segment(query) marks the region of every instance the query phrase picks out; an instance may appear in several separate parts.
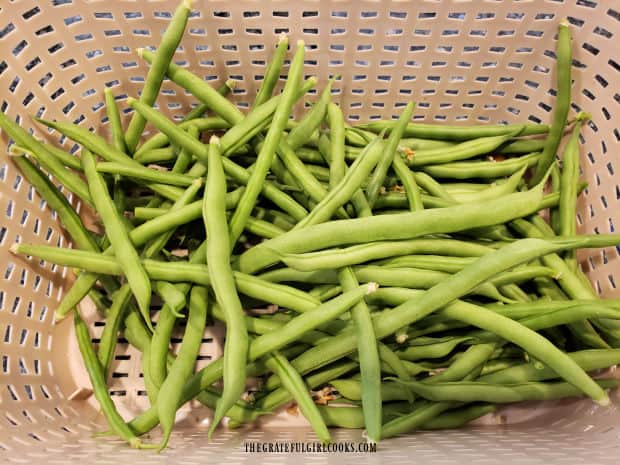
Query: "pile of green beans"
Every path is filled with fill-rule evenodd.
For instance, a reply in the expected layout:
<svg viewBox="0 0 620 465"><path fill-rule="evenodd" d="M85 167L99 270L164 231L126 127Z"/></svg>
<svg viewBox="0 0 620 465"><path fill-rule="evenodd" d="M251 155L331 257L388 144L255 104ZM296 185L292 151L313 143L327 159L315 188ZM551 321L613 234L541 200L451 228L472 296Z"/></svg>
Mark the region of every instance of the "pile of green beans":
<svg viewBox="0 0 620 465"><path fill-rule="evenodd" d="M333 76L306 114L291 120L294 106L317 82L313 76L304 80L304 43L300 40L292 54L282 94L273 95L289 50L289 37L280 37L251 108L245 115L226 95L235 84L230 82L217 89L172 60L191 12L191 0L182 1L155 51L137 51L151 66L139 99L125 99L132 118L125 122L111 89L104 89L110 133L102 136L70 122L35 120L82 146L76 155L36 138L0 112L0 127L13 141L10 151L19 170L54 211L76 250L18 242L10 250L27 258L73 267L78 276L55 311L57 321L73 313L79 349L110 431L134 447L163 449L168 444L178 409L195 398L215 411L208 437L226 416L232 428L274 413L295 401L322 443L331 441L329 427L365 428L372 441L420 429L456 428L498 409L503 403L585 396L604 406L609 402L606 390L618 386L615 380L591 378L590 372L620 364L620 302L600 299L578 266L576 248L619 246L620 235L576 235L577 199L584 186L579 177L579 135L589 114L570 115L570 28L562 21L557 46L557 101L551 124L449 126L413 123L414 103L406 104L398 121L375 121L350 127L331 96L341 77ZM127 339L141 354L150 407L131 421L122 420L109 394L118 337ZM200 101L178 124L153 108L166 77ZM215 318L227 327L223 356L197 371L203 332ZM94 300L104 325L102 338L94 346L78 305L85 297ZM99 216L101 231L89 231L63 192L70 191ZM160 424L164 435L158 444L144 444L140 437ZM566 127L571 131L561 167L553 162ZM169 347L175 327L184 333L176 355ZM141 133L148 122L161 131L144 141ZM262 379L249 394L245 382L254 376ZM544 193L551 172L554 192Z"/></svg>

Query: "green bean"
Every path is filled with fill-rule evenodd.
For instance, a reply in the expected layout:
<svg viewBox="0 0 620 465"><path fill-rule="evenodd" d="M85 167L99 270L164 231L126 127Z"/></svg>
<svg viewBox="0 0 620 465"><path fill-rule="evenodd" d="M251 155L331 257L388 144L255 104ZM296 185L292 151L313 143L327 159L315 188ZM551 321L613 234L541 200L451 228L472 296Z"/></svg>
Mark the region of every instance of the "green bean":
<svg viewBox="0 0 620 465"><path fill-rule="evenodd" d="M114 161L129 164L138 167L143 168L143 166L125 154L108 145L106 141L101 137L92 133L85 129L74 124L54 121L50 121L39 118L32 117L38 122L54 129L73 140L79 143L86 149L102 157L107 161ZM176 187L154 183L147 183L148 187L155 192L167 198L171 198L176 200L182 191ZM84 149L82 153L82 159L84 156Z"/></svg>
<svg viewBox="0 0 620 465"><path fill-rule="evenodd" d="M163 162L173 161L177 159L177 151L175 147L170 146L144 151L139 153L135 151L136 155L134 157L135 160L144 165L153 164L159 164Z"/></svg>
<svg viewBox="0 0 620 465"><path fill-rule="evenodd" d="M230 221L230 246L234 247L256 202L280 141L284 129L296 97L296 92L302 78L304 53L304 41L298 41L297 49L289 71L288 78L282 95L282 99L275 112L264 143L257 156L256 162L240 201L236 208Z"/></svg>
<svg viewBox="0 0 620 465"><path fill-rule="evenodd" d="M300 221L293 229L302 229L328 220L338 208L345 204L360 187L362 182L377 163L378 159L382 152L383 145L380 137L378 137L368 145L364 155L359 158L351 167L340 182L328 193L310 213L310 214Z"/></svg>
<svg viewBox="0 0 620 465"><path fill-rule="evenodd" d="M272 116L280 105L282 101L282 93L270 99L261 105L254 107L244 119L230 128L221 138L222 152L224 156L232 155L238 148L263 131L269 124ZM315 77L309 77L302 85L299 90L295 90L297 100L304 95L317 83Z"/></svg>
<svg viewBox="0 0 620 465"><path fill-rule="evenodd" d="M405 360L414 361L430 358L441 358L449 354L460 344L473 341L473 337L456 337L445 341L432 344L411 346L405 349L402 349L396 352L399 357Z"/></svg>
<svg viewBox="0 0 620 465"><path fill-rule="evenodd" d="M454 146L446 148L442 147L434 149L420 150L415 152L414 156L405 158L409 166L416 167L448 163L473 158L477 156L491 152L504 143L521 132L523 126L521 126L506 134L499 136L483 137L462 142Z"/></svg>
<svg viewBox="0 0 620 465"><path fill-rule="evenodd" d="M406 138L402 138L399 144L399 150L404 153L408 153L407 149L415 151L416 150L423 150L439 148L447 148L455 145L457 143L453 141L439 140L429 139L415 138Z"/></svg>
<svg viewBox="0 0 620 465"><path fill-rule="evenodd" d="M329 383L338 391L341 396L350 400L361 401L364 391L362 384L359 380L349 379L335 379ZM388 381L381 383L381 401L386 402L400 400L410 400L412 397L410 391L403 385L399 383Z"/></svg>
<svg viewBox="0 0 620 465"><path fill-rule="evenodd" d="M416 183L422 188L430 194L446 201L449 203L456 203L456 200L446 191L444 187L427 174L423 172L413 172L413 176Z"/></svg>
<svg viewBox="0 0 620 465"><path fill-rule="evenodd" d="M100 339L97 352L97 356L103 372L104 379L107 378L114 357L114 353L119 330L132 295L130 285L124 284L113 296L113 300L112 304L107 312L105 324Z"/></svg>
<svg viewBox="0 0 620 465"><path fill-rule="evenodd" d="M537 152L515 158L511 158L501 161L468 161L448 163L439 165L427 165L423 167L425 172L435 177L442 178L464 179L479 178L496 178L510 175L521 169L525 166L531 167L536 165L540 157L540 153Z"/></svg>
<svg viewBox="0 0 620 465"><path fill-rule="evenodd" d="M469 228L475 225L480 226L499 224L514 218L518 218L535 211L542 197L541 186L536 189L525 192L512 194L481 203L473 203L440 209L433 209L403 214L386 215L333 222L315 225L301 230L288 232L278 237L262 243L243 253L239 259L239 270L246 272L254 272L277 261L282 254L307 252L347 243L352 244L381 240L410 239L423 235L438 233L448 233ZM511 205L512 209L506 209L504 205Z"/></svg>
<svg viewBox="0 0 620 465"><path fill-rule="evenodd" d="M79 348L92 385L95 396L108 423L113 431L124 440L128 442L133 448L143 448L147 447L140 441L126 424L118 412L109 394L104 375L96 355L91 344L87 326L77 312L74 316L74 326Z"/></svg>
<svg viewBox="0 0 620 465"><path fill-rule="evenodd" d="M110 136L113 146L119 151L123 152L127 151L125 143L124 132L122 126L120 113L112 90L108 86L104 90L106 109L110 131Z"/></svg>
<svg viewBox="0 0 620 465"><path fill-rule="evenodd" d="M426 399L438 402L452 401L461 402L470 402L481 401L493 403L509 403L530 400L551 400L569 397L577 397L583 394L577 387L565 382L552 382L546 383L532 382L501 385L479 382L448 382L436 383L431 386L415 381L408 381L407 385L413 392ZM601 390L617 387L620 382L615 379L600 379L595 382Z"/></svg>
<svg viewBox="0 0 620 465"><path fill-rule="evenodd" d="M150 311L151 285L147 274L140 262L138 254L116 209L110 197L103 179L96 171L95 158L86 148L82 153L82 163L92 197L100 217L106 228L106 233L114 249L115 258L120 265L136 299L138 306L147 325L151 326Z"/></svg>
<svg viewBox="0 0 620 465"><path fill-rule="evenodd" d="M152 106L155 102L158 95L167 70L172 60L174 54L180 42L186 26L191 10L193 0L182 0L175 12L162 37L157 50L153 57L149 62L152 65L148 71L142 91L140 95L140 101L147 105ZM129 153L134 153L146 124L146 120L139 113L134 113L129 123L125 136L126 147ZM138 49L138 55L142 58L142 52Z"/></svg>
<svg viewBox="0 0 620 465"><path fill-rule="evenodd" d="M290 131L286 140L292 149L295 150L305 144L324 119L326 114L328 105L331 99L331 90L334 82L338 76L333 76L328 82L316 103L312 107L300 121L298 125Z"/></svg>
<svg viewBox="0 0 620 465"><path fill-rule="evenodd" d="M351 315L355 325L358 342L357 350L359 355L360 369L363 387L362 402L364 409L364 418L369 438L374 441L378 441L381 436L382 411L381 396L381 373L378 346L373 328L371 316L368 307L364 301L358 301L351 310ZM350 291L360 286L352 268L346 267L339 270L338 275L339 281L343 291Z"/></svg>
<svg viewBox="0 0 620 465"><path fill-rule="evenodd" d="M436 417L429 420L421 425L421 429L426 430L434 430L458 428L474 420L496 411L496 406L489 404L483 404L477 405L475 404L468 407L464 407L448 411L441 414Z"/></svg>
<svg viewBox="0 0 620 465"><path fill-rule="evenodd" d="M101 173L116 174L131 178L138 178L150 182L185 187L189 186L196 179L186 175L165 171L143 167L139 167L117 162L99 162L96 167L97 171Z"/></svg>
<svg viewBox="0 0 620 465"><path fill-rule="evenodd" d="M541 157L536 167L534 174L530 180L530 185L536 184L542 180L546 172L553 162L563 134L571 102L571 87L572 83L571 74L572 61L571 42L571 34L568 22L565 19L559 22L558 37L556 46L557 68L556 66L557 82L557 91L556 102L554 108L553 118Z"/></svg>
<svg viewBox="0 0 620 465"><path fill-rule="evenodd" d="M177 318L183 318L181 311L186 305L186 291L178 289L178 287L166 281L157 281L152 284L155 291L161 298L165 304L169 307L172 314Z"/></svg>
<svg viewBox="0 0 620 465"><path fill-rule="evenodd" d="M427 139L433 139L457 141L464 141L486 137L501 136L509 134L519 130L518 135L523 136L548 133L550 128L546 125L540 124L478 125L464 126L437 125L416 123L410 122L404 132L404 137L417 137ZM377 133L384 129L391 130L395 125L395 121L377 121L356 126L358 128Z"/></svg>
<svg viewBox="0 0 620 465"><path fill-rule="evenodd" d="M160 451L165 447L169 439L178 405L182 396L182 385L180 381L187 379L192 373L193 369L201 344L206 321L206 312L208 300L207 288L194 286L191 291L189 303L189 311L187 324L178 355L169 370L167 377L161 386L157 403L157 409L164 436L159 446Z"/></svg>
<svg viewBox="0 0 620 465"><path fill-rule="evenodd" d="M283 32L279 37L276 49L274 52L268 65L261 85L254 101L253 107L256 107L266 102L272 95L279 78L281 69L284 61L289 41L288 37Z"/></svg>
<svg viewBox="0 0 620 465"><path fill-rule="evenodd" d="M84 250L99 251L99 248L91 232L86 229L77 213L69 203L66 198L42 172L29 160L23 157L15 157L13 161L27 180L36 190L41 197L48 203L49 207L55 211L63 228L68 232L72 240L77 247Z"/></svg>
<svg viewBox="0 0 620 465"><path fill-rule="evenodd" d="M208 147L200 142L194 139L184 131L180 129L162 115L151 108L142 105L134 99L129 98L128 104L144 114L146 118L160 130L168 135L174 143L189 151L195 156L204 164L208 164ZM289 196L278 189L273 183L267 181L262 184L262 190L264 195L285 211L293 216L297 219L301 219L307 215L307 211ZM243 184L247 184L251 176L248 171L227 158L223 158L222 162L227 175L233 178L234 180Z"/></svg>
<svg viewBox="0 0 620 465"><path fill-rule="evenodd" d="M202 131L221 130L225 130L231 127L229 123L218 117L208 117L206 118L200 118L190 119L180 122L177 126L179 129L186 130L191 127L195 127ZM134 159L138 161L152 151L165 148L170 142L167 134L159 132L155 135L143 143L134 153Z"/></svg>
<svg viewBox="0 0 620 465"><path fill-rule="evenodd" d="M209 105L202 103L197 105L191 110L186 114L183 117L180 124L194 120L200 119L209 109ZM218 87L217 92L223 96L227 96L236 86L236 80L228 79L222 84Z"/></svg>
<svg viewBox="0 0 620 465"><path fill-rule="evenodd" d="M327 107L327 114L330 132L329 135L329 181L330 189L334 189L337 184L344 178L346 171L344 143L345 143L344 118L341 109L335 104L330 102Z"/></svg>
<svg viewBox="0 0 620 465"><path fill-rule="evenodd" d="M296 155L292 148L288 145L288 138L280 141L277 151L277 154L289 174L299 186L303 192L313 200L318 203L326 197L327 191L315 177L308 171L306 167ZM343 218L349 218L343 208L338 210L339 216Z"/></svg>
<svg viewBox="0 0 620 465"><path fill-rule="evenodd" d="M281 259L286 265L297 270L304 271L339 268L344 266L355 265L370 261L396 256L404 256L412 254L428 254L439 253L455 256L450 258L462 257L466 260L470 257L480 256L488 253L493 250L486 246L470 242L451 239L414 239L412 240L390 241L373 242L357 245L342 249L329 249L324 251L301 254L284 254ZM419 257L422 263L424 256Z"/></svg>
<svg viewBox="0 0 620 465"><path fill-rule="evenodd" d="M458 203L467 203L475 201L481 201L487 199L492 199L502 195L513 193L521 182L526 171L526 167L522 167L520 170L511 175L509 179L502 183L493 185L481 191L460 194L454 193L452 195Z"/></svg>
<svg viewBox="0 0 620 465"><path fill-rule="evenodd" d="M57 158L67 167L72 169L81 171L81 163L79 157L78 157L67 152L50 144L42 144L48 152ZM19 145L16 143L9 147L9 155L15 156L16 160L22 155L26 155L38 161L37 154L25 147Z"/></svg>
<svg viewBox="0 0 620 465"><path fill-rule="evenodd" d="M217 405L212 424L209 430L210 435L233 404L240 398L245 386L248 345L248 336L243 317L243 309L238 296L230 263L230 254L229 229L227 224L225 208L226 180L222 164L218 137L212 136L209 146L209 174L205 191L203 210L203 216L208 239L206 250L206 257L213 290L226 318L227 335L224 350L224 388L222 396Z"/></svg>
<svg viewBox="0 0 620 465"><path fill-rule="evenodd" d="M560 181L560 199L558 208L559 214L559 235L564 236L576 235L577 231L576 222L577 188L579 181L579 136L583 119L578 116L578 120L574 127L570 138L564 150L563 156L562 171ZM565 260L572 270L576 270L578 266L574 250L566 253Z"/></svg>
<svg viewBox="0 0 620 465"><path fill-rule="evenodd" d="M620 315L619 310L604 308L599 308L589 305L577 306L564 309L547 312L541 315L533 315L519 320L519 323L527 327L536 331L591 318L604 318L617 319ZM494 336L484 332L475 332L471 335L481 340L493 339Z"/></svg>
<svg viewBox="0 0 620 465"><path fill-rule="evenodd" d="M497 153L502 154L526 154L536 152L540 152L544 149L545 143L545 139L517 139L509 142L500 147L497 151Z"/></svg>
<svg viewBox="0 0 620 465"><path fill-rule="evenodd" d="M388 438L414 430L423 426L445 411L455 406L455 402L441 402L435 403L426 402L419 403L417 407L407 414L396 418L388 422L383 425L383 439Z"/></svg>
<svg viewBox="0 0 620 465"><path fill-rule="evenodd" d="M208 105L215 114L231 124L236 124L241 121L244 117L243 113L231 102L224 97L201 78L187 70L169 61L169 63L165 74L174 82L185 89L202 102ZM146 49L138 49L138 55L151 65L156 59L156 54Z"/></svg>
<svg viewBox="0 0 620 465"><path fill-rule="evenodd" d="M48 151L45 145L37 140L26 131L8 117L4 112L0 111L0 126L15 143L27 149L32 153L36 155L37 162L50 174L51 174L68 189L81 198L83 201L92 206L92 201L88 187L84 181L77 175L66 168L60 160Z"/></svg>
<svg viewBox="0 0 620 465"><path fill-rule="evenodd" d="M277 351L267 355L266 364L282 381L283 386L290 392L303 414L310 423L320 441L325 444L331 442L331 436L316 405L308 392L308 389L300 375L291 367L289 362Z"/></svg>
<svg viewBox="0 0 620 465"><path fill-rule="evenodd" d="M409 168L401 158L398 154L392 161L392 167L400 180L404 188L408 206L411 211L423 210L424 206L419 188L414 175Z"/></svg>
<svg viewBox="0 0 620 465"><path fill-rule="evenodd" d="M409 102L401 114L396 124L391 131L384 148L384 155L379 160L369 180L365 190L369 205L373 207L377 198L379 191L385 180L388 170L393 163L394 158L400 156L396 153L401 138L407 124L410 120L415 106L413 102Z"/></svg>
<svg viewBox="0 0 620 465"><path fill-rule="evenodd" d="M553 370L546 366L538 367L530 363L523 363L518 365L514 365L502 370L482 376L478 379L483 382L498 384L507 384L534 381L542 381L559 377ZM591 371L609 367L620 363L620 349L591 349L574 352L566 354L572 359L585 371Z"/></svg>
<svg viewBox="0 0 620 465"><path fill-rule="evenodd" d="M478 368L480 368L485 364L495 351L502 344L492 343L485 344L476 344L469 347L461 356L451 363L449 367L437 374L423 380L426 383L433 384L438 382L453 381L461 380Z"/></svg>

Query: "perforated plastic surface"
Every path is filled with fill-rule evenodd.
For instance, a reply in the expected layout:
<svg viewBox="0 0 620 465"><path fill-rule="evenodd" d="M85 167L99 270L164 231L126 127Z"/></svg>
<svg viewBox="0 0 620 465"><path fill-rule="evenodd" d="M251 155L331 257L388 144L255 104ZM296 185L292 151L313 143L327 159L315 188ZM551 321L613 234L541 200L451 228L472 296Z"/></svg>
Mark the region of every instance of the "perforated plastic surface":
<svg viewBox="0 0 620 465"><path fill-rule="evenodd" d="M464 0L410 1L203 1L197 1L183 44L175 59L215 84L229 78L238 81L232 99L246 109L256 90L277 35L284 32L307 43L306 73L319 76L321 86L332 74L343 74L333 87L334 97L351 121L394 117L409 99L417 102L415 120L448 123L548 121L554 100L554 45L557 22L567 16L574 32L574 110L588 110L594 117L582 134L583 177L591 183L580 203L579 223L581 231L613 232L618 216L620 192L615 176L620 145L618 89L620 62L614 46L620 32L620 4L615 0L468 1ZM52 311L66 289L68 273L63 268L21 260L9 254L8 247L17 241L66 245L66 239L50 212L2 151L0 162L0 461L12 463L184 463L280 463L299 460L299 456L245 453L242 441L295 440L314 439L308 430L289 427L301 422L285 414L267 423L266 429L221 433L207 445L203 424L208 412L195 406L185 410L182 428L174 434L170 449L160 455L132 450L117 442L90 437L103 423L93 406L68 322L53 326ZM127 119L125 98L137 95L147 70L133 49L157 44L177 1L143 1L15 0L0 4L0 105L26 127L34 127L27 114L72 120L102 132L107 131L102 88L113 88ZM323 462L464 463L497 463L499 459L513 463L616 463L620 454L620 413L617 408L597 409L584 400L509 411L512 425L416 435L384 441L377 454L303 455L304 460ZM146 407L136 352L121 342L114 370L112 391L123 414L129 416ZM619 297L616 281L620 279L616 249L583 253L580 260L600 294ZM196 101L174 85L166 81L158 103L163 112L179 119ZM221 331L211 329L204 339L201 364L219 355ZM70 142L36 129L38 135L75 150ZM335 440L359 440L359 432L338 431ZM100 333L92 311L85 308L94 338ZM486 423L502 423L503 414L489 418Z"/></svg>

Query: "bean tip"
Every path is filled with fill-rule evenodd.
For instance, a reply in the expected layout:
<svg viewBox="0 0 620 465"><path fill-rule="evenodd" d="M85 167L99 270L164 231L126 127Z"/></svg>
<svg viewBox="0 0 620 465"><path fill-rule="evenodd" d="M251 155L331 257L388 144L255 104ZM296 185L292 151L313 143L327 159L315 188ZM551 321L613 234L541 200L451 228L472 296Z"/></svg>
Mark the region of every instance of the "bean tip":
<svg viewBox="0 0 620 465"><path fill-rule="evenodd" d="M559 27L562 28L567 28L571 25L570 24L567 18L563 18L559 23Z"/></svg>
<svg viewBox="0 0 620 465"><path fill-rule="evenodd" d="M296 44L298 49L306 47L305 46L305 41L303 39L299 39Z"/></svg>
<svg viewBox="0 0 620 465"><path fill-rule="evenodd" d="M577 122L583 122L588 121L592 119L592 115L591 114L587 112L582 111L577 114L575 119L576 119Z"/></svg>
<svg viewBox="0 0 620 465"><path fill-rule="evenodd" d="M289 39L287 34L285 32L281 32L279 36L278 37L278 45L283 44L288 44Z"/></svg>
<svg viewBox="0 0 620 465"><path fill-rule="evenodd" d="M369 282L367 285L367 295L373 293L377 291L379 287L378 283L374 282Z"/></svg>
<svg viewBox="0 0 620 465"><path fill-rule="evenodd" d="M142 58L145 50L144 48L140 47L141 48L136 48L136 52L139 57Z"/></svg>
<svg viewBox="0 0 620 465"><path fill-rule="evenodd" d="M595 400L595 402L599 405L605 407L609 406L611 402L607 394L605 394L605 396Z"/></svg>
<svg viewBox="0 0 620 465"><path fill-rule="evenodd" d="M25 155L25 151L20 147L14 144L9 147L8 154L11 157L19 157Z"/></svg>
<svg viewBox="0 0 620 465"><path fill-rule="evenodd" d="M16 255L20 253L19 250L20 243L13 243L9 248L9 252L12 254Z"/></svg>
<svg viewBox="0 0 620 465"><path fill-rule="evenodd" d="M188 10L191 10L193 7L194 0L183 0L183 7Z"/></svg>
<svg viewBox="0 0 620 465"><path fill-rule="evenodd" d="M53 316L53 324L58 324L67 317L65 315L58 312L55 312Z"/></svg>
<svg viewBox="0 0 620 465"><path fill-rule="evenodd" d="M209 144L218 145L220 145L220 138L216 135L212 135L209 140Z"/></svg>
<svg viewBox="0 0 620 465"><path fill-rule="evenodd" d="M236 85L236 81L232 79L228 79L227 81L226 79L225 85L231 90L235 89Z"/></svg>

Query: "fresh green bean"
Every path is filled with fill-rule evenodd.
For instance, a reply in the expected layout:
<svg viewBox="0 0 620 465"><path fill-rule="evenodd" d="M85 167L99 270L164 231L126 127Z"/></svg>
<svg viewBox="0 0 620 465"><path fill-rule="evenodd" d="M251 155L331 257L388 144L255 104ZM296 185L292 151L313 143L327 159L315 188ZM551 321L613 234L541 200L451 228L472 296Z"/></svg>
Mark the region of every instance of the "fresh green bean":
<svg viewBox="0 0 620 465"><path fill-rule="evenodd" d="M189 311L187 324L179 352L168 373L167 377L161 386L157 403L157 408L164 435L159 447L160 451L165 447L169 439L173 424L176 411L182 396L182 385L181 381L186 379L192 374L195 361L199 351L205 326L208 297L207 289L199 286L194 286L191 291L189 302Z"/></svg>
<svg viewBox="0 0 620 465"><path fill-rule="evenodd" d="M66 168L60 160L48 151L45 145L36 139L7 116L4 112L0 111L0 126L16 144L28 149L31 153L36 154L37 162L50 174L51 174L67 188L81 198L83 201L92 206L92 201L88 187L84 181L77 175Z"/></svg>
<svg viewBox="0 0 620 465"><path fill-rule="evenodd" d="M470 261L469 257L480 256L492 252L492 249L486 246L470 242L451 239L414 239L411 240L371 242L342 249L329 249L324 251L301 254L284 254L281 259L286 265L297 270L304 271L339 268L344 266L357 265L368 261L397 256L406 256L412 254L427 254L440 253L454 257L444 257L454 259L458 257L465 261ZM424 259L424 255L419 257L421 265Z"/></svg>
<svg viewBox="0 0 620 465"><path fill-rule="evenodd" d="M426 422L421 425L421 429L426 430L432 430L451 429L458 428L474 420L496 411L497 408L493 405L489 404L476 404L469 406L447 411Z"/></svg>
<svg viewBox="0 0 620 465"><path fill-rule="evenodd" d="M369 438L374 441L378 441L381 436L382 411L381 396L381 374L379 354L369 309L364 301L358 301L351 310L351 315L355 325L358 342L358 350L362 383L364 388L361 401L364 408L364 418ZM338 271L339 282L345 292L357 288L359 284L352 269L347 266Z"/></svg>
<svg viewBox="0 0 620 465"><path fill-rule="evenodd" d="M530 400L549 400L580 396L584 394L577 387L565 382L551 382L545 383L533 382L501 385L484 383L479 381L475 382L448 382L436 383L431 386L415 381L408 381L407 385L412 391L423 398L437 402L455 401L460 402L471 402L480 401L494 403L509 403ZM601 390L617 387L620 382L615 379L600 379L595 382Z"/></svg>
<svg viewBox="0 0 620 465"><path fill-rule="evenodd" d="M533 124L483 125L461 126L437 125L416 123L410 122L404 132L404 137L417 137L427 139L433 139L457 141L465 141L484 137L503 136L514 132L520 129L519 136L542 134L549 132L549 126L541 124ZM385 129L391 130L395 125L395 121L375 121L370 123L355 126L358 128L373 132L378 133Z"/></svg>
<svg viewBox="0 0 620 465"><path fill-rule="evenodd" d="M182 0L175 12L167 28L162 37L157 50L150 61L151 66L147 74L143 88L140 97L140 101L146 105L153 106L158 95L167 70L172 60L172 58L180 42L190 14L193 0ZM134 113L129 123L125 136L125 142L129 153L133 153L138 144L140 138L146 124L146 120L138 113ZM142 52L138 49L138 55L142 58Z"/></svg>
<svg viewBox="0 0 620 465"><path fill-rule="evenodd" d="M119 151L124 152L127 150L125 143L124 132L122 126L120 114L112 89L107 86L104 90L106 109L110 131L111 144Z"/></svg>
<svg viewBox="0 0 620 465"><path fill-rule="evenodd" d="M138 178L150 182L185 187L189 186L196 179L186 175L165 171L116 162L99 162L96 166L97 172L103 173L119 175L131 178Z"/></svg>
<svg viewBox="0 0 620 465"><path fill-rule="evenodd" d="M341 396L350 400L361 401L364 391L362 384L359 380L349 379L335 379L329 383L338 391ZM384 381L381 385L381 401L386 402L400 400L411 400L411 394L406 387L402 384L390 381Z"/></svg>
<svg viewBox="0 0 620 465"><path fill-rule="evenodd" d="M381 187L384 183L388 170L393 163L394 158L400 156L396 153L403 133L407 124L411 119L415 104L413 102L409 102L401 114L396 124L391 131L384 148L384 153L382 158L380 158L369 180L365 190L369 205L373 208Z"/></svg>
<svg viewBox="0 0 620 465"><path fill-rule="evenodd" d="M571 87L572 83L571 74L572 63L571 40L571 34L568 21L563 19L559 24L556 49L557 65L556 69L557 81L557 90L556 103L554 107L553 119L545 144L543 151L533 176L530 180L530 185L534 185L541 181L554 160L564 131L571 101Z"/></svg>
<svg viewBox="0 0 620 465"><path fill-rule="evenodd" d="M210 436L225 414L241 396L245 387L248 344L248 336L243 317L243 309L238 296L230 263L230 253L229 230L226 218L225 204L226 188L226 180L222 164L218 138L213 136L210 141L207 186L205 190L203 209L203 216L208 239L206 250L206 257L213 290L226 318L227 336L224 349L224 389L220 400L217 405L212 424L209 431Z"/></svg>
<svg viewBox="0 0 620 465"><path fill-rule="evenodd" d="M82 153L82 163L92 197L102 221L106 227L106 233L114 250L115 257L120 265L136 299L138 306L147 325L151 326L150 313L151 285L147 274L140 262L138 254L116 209L109 195L105 183L96 170L96 162L94 156L85 148Z"/></svg>
<svg viewBox="0 0 620 465"><path fill-rule="evenodd" d="M329 123L329 183L330 189L334 189L337 184L344 178L346 171L344 143L345 144L344 118L341 109L335 104L330 102L327 107L327 115ZM319 142L319 147L321 146Z"/></svg>
<svg viewBox="0 0 620 465"><path fill-rule="evenodd" d="M405 163L400 156L396 155L392 162L392 166L396 174L400 180L404 188L409 209L412 211L424 210L424 205L419 188L414 175Z"/></svg>
<svg viewBox="0 0 620 465"><path fill-rule="evenodd" d="M460 344L473 341L473 338L467 336L465 337L456 337L445 341L432 344L411 346L405 349L401 349L396 352L399 357L405 360L414 361L431 358L441 358L449 354Z"/></svg>
<svg viewBox="0 0 620 465"><path fill-rule="evenodd" d="M298 125L290 131L286 139L290 147L295 150L305 144L324 119L327 111L327 107L331 99L331 90L334 82L337 77L336 75L329 80L317 102L313 105L309 112L300 120Z"/></svg>
<svg viewBox="0 0 620 465"><path fill-rule="evenodd" d="M256 107L266 102L272 95L279 78L281 69L284 62L285 57L289 42L288 36L282 33L279 37L276 49L273 54L265 72L265 75L258 92L254 101L253 107Z"/></svg>
<svg viewBox="0 0 620 465"><path fill-rule="evenodd" d="M81 144L84 148L102 157L107 161L114 161L131 165L142 168L143 166L122 152L107 144L107 141L103 138L90 132L84 128L74 124L55 121L50 121L39 118L33 118L38 122L54 129L73 140ZM172 186L164 185L156 183L147 183L148 187L155 192L167 198L171 198L176 199L182 192L179 188ZM84 149L82 152L82 158L84 158Z"/></svg>
<svg viewBox="0 0 620 465"><path fill-rule="evenodd" d="M245 226L246 221L255 205L268 171L271 166L284 129L296 97L296 93L301 81L303 71L304 49L304 41L298 41L297 49L289 71L288 78L282 94L282 99L275 112L264 143L257 156L255 165L241 199L230 221L230 247L234 246Z"/></svg>
<svg viewBox="0 0 620 465"><path fill-rule="evenodd" d="M66 167L76 170L81 171L81 161L78 157L50 144L43 144L46 150L60 160ZM29 149L21 146L16 143L9 147L9 154L17 158L22 155L26 155L38 161L37 154Z"/></svg>
<svg viewBox="0 0 620 465"><path fill-rule="evenodd" d="M579 181L579 137L583 118L578 117L570 138L564 150L561 176L560 181L560 199L558 208L559 222L559 235L564 236L577 235L576 218L577 194L577 188ZM570 268L575 271L578 266L574 250L566 253L565 260Z"/></svg>
<svg viewBox="0 0 620 465"><path fill-rule="evenodd" d="M439 178L465 179L486 178L496 178L511 175L526 166L531 167L536 165L541 155L537 152L519 157L511 158L501 161L490 160L486 161L466 161L449 163L437 165L427 165L423 167L424 171L430 175Z"/></svg>
<svg viewBox="0 0 620 465"><path fill-rule="evenodd" d="M77 312L74 317L74 326L79 348L92 385L94 394L109 425L115 433L130 444L134 448L143 448L148 447L140 441L126 424L118 412L109 394L104 375L96 355L91 344L87 326Z"/></svg>
<svg viewBox="0 0 620 465"><path fill-rule="evenodd" d="M473 203L440 209L433 209L403 214L386 215L333 222L315 225L300 230L292 231L258 245L243 253L239 259L239 270L246 272L254 272L276 262L282 254L307 252L343 244L356 244L380 240L411 239L418 236L439 233L448 233L470 228L475 225L484 226L503 223L514 218L519 218L535 211L542 197L541 186L536 189L512 194L481 203ZM511 205L512 209L506 209L504 205Z"/></svg>
<svg viewBox="0 0 620 465"><path fill-rule="evenodd" d="M243 113L231 102L219 93L201 78L192 73L188 70L170 62L169 63L165 74L174 82L188 91L202 102L208 105L215 114L231 124L236 124L241 121L244 117ZM145 49L138 49L138 55L152 65L157 58L157 55L150 51Z"/></svg>
<svg viewBox="0 0 620 465"><path fill-rule="evenodd" d="M266 364L282 381L283 386L286 388L295 400L303 414L310 423L317 436L322 443L326 444L331 442L331 437L326 425L316 405L310 395L307 387L300 375L291 366L287 359L276 351L267 355Z"/></svg>
<svg viewBox="0 0 620 465"><path fill-rule="evenodd" d="M132 295L130 286L125 284L114 294L112 304L107 312L104 327L100 339L97 352L97 356L102 369L104 378L107 378L113 359L119 330Z"/></svg>
<svg viewBox="0 0 620 465"><path fill-rule="evenodd" d="M202 131L226 130L231 127L229 123L218 117L209 117L205 118L200 118L190 119L180 122L177 126L179 129L186 130L191 127L195 127ZM138 161L144 156L151 151L165 148L170 142L167 134L160 132L155 135L146 141L138 148L134 154L134 159Z"/></svg>
<svg viewBox="0 0 620 465"><path fill-rule="evenodd" d="M483 137L462 142L454 146L446 148L444 147L416 151L412 157L407 157L406 160L410 166L415 167L448 163L469 159L491 152L513 137L519 134L522 130L523 126L516 128L512 131L500 136Z"/></svg>

